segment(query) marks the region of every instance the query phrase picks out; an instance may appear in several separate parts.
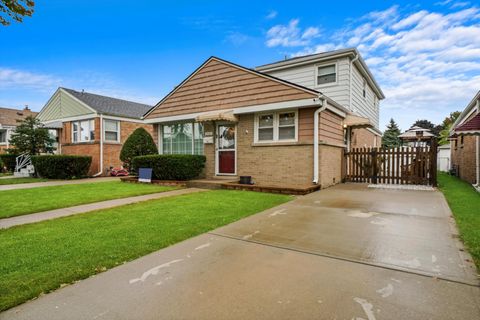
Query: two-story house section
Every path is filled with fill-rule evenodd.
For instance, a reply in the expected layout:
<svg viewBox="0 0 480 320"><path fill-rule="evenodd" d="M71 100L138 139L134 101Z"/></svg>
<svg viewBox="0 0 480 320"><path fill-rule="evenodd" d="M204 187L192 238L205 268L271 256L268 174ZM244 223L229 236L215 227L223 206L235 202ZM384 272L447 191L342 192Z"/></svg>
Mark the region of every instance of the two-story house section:
<svg viewBox="0 0 480 320"><path fill-rule="evenodd" d="M288 59L256 67L257 71L312 89L319 91L343 106L355 114L369 119L372 125L367 128L354 129L347 133L347 138L351 141L349 145L353 147L380 146L381 134L379 127L379 103L385 97L380 87L369 70L365 62L356 48L343 49Z"/></svg>

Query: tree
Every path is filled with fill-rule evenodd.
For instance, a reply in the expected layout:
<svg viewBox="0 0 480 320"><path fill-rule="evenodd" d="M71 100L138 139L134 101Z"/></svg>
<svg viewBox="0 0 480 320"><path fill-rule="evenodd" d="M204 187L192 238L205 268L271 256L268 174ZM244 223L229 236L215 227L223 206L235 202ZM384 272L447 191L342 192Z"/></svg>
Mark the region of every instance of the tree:
<svg viewBox="0 0 480 320"><path fill-rule="evenodd" d="M124 163L124 167L130 170L132 159L137 156L156 154L159 152L150 134L143 128L138 128L128 137L123 146L120 155L120 160Z"/></svg>
<svg viewBox="0 0 480 320"><path fill-rule="evenodd" d="M461 113L460 111L454 111L456 112L451 112L450 115L445 118L442 123L442 128L439 134L440 139L439 140L439 145L444 145L449 143L449 140L448 140L451 127Z"/></svg>
<svg viewBox="0 0 480 320"><path fill-rule="evenodd" d="M33 0L0 0L0 24L7 26L12 23L8 20L13 20L19 22L23 22L23 17L27 16L31 16L33 14L34 2Z"/></svg>
<svg viewBox="0 0 480 320"><path fill-rule="evenodd" d="M42 127L40 121L32 116L28 116L23 121L19 121L19 124L16 128L14 133L13 133L9 142L19 153L27 153L31 155L37 155L43 153L52 153L54 149L53 145L55 141L50 135L47 129Z"/></svg>
<svg viewBox="0 0 480 320"><path fill-rule="evenodd" d="M387 128L384 133L382 139L382 146L385 147L396 147L401 145L401 141L399 137L401 133L401 132L396 122L392 118L387 126Z"/></svg>

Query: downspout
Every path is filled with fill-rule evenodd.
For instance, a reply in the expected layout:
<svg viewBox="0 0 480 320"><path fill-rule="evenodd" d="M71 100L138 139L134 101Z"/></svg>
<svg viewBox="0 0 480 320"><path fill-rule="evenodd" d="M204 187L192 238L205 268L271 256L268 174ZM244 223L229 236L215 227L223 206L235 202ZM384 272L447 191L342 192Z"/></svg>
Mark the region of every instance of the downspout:
<svg viewBox="0 0 480 320"><path fill-rule="evenodd" d="M319 125L320 119L319 114L327 108L327 99L323 96L321 96L322 102L322 106L315 111L314 114L314 173L313 182L314 184L318 184L319 180Z"/></svg>
<svg viewBox="0 0 480 320"><path fill-rule="evenodd" d="M103 174L103 114L100 114L100 118L99 116L100 122L100 167L99 165L100 171L94 175L93 176L93 177L97 177Z"/></svg>
<svg viewBox="0 0 480 320"><path fill-rule="evenodd" d="M352 77L353 63L358 60L359 56L356 52L355 54L355 57L351 60L350 64L349 77L349 108L352 112L353 111L352 100Z"/></svg>

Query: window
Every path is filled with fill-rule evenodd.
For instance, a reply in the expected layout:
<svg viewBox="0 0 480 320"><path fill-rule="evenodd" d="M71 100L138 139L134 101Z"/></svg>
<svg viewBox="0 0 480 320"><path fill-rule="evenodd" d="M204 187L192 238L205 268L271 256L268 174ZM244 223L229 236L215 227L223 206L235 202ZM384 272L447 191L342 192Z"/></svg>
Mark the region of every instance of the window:
<svg viewBox="0 0 480 320"><path fill-rule="evenodd" d="M93 118L92 120L87 120L72 122L72 142L76 143L77 142L84 142L93 141L95 138L94 130L95 130L94 122Z"/></svg>
<svg viewBox="0 0 480 320"><path fill-rule="evenodd" d="M296 141L297 133L297 111L284 111L282 112L274 112L256 115L255 125L256 123L255 140L257 142L291 141Z"/></svg>
<svg viewBox="0 0 480 320"><path fill-rule="evenodd" d="M337 81L336 78L336 66L337 65L333 64L331 65L319 66L317 69L317 85L322 85L330 83L334 83Z"/></svg>
<svg viewBox="0 0 480 320"><path fill-rule="evenodd" d="M203 154L203 126L199 123L175 123L177 124L163 125L161 127L161 150L163 154Z"/></svg>
<svg viewBox="0 0 480 320"><path fill-rule="evenodd" d="M367 80L363 79L363 89L362 94L365 99L366 97L366 87L367 83L366 85L366 81Z"/></svg>
<svg viewBox="0 0 480 320"><path fill-rule="evenodd" d="M7 142L7 130L5 129L1 130L0 131L0 144L6 144Z"/></svg>
<svg viewBox="0 0 480 320"><path fill-rule="evenodd" d="M106 120L105 118L104 123L104 141L119 142L120 142L120 125L119 121L113 120Z"/></svg>
<svg viewBox="0 0 480 320"><path fill-rule="evenodd" d="M464 142L464 137L463 134L460 138L460 143L463 148Z"/></svg>

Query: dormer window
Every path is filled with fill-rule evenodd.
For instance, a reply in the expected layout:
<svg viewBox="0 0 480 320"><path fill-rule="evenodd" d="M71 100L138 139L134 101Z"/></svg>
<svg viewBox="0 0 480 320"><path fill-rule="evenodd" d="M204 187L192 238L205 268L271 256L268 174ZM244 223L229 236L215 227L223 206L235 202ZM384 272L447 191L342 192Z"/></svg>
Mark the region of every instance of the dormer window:
<svg viewBox="0 0 480 320"><path fill-rule="evenodd" d="M319 86L331 83L337 83L336 64L330 64L328 65L317 66L317 85Z"/></svg>

